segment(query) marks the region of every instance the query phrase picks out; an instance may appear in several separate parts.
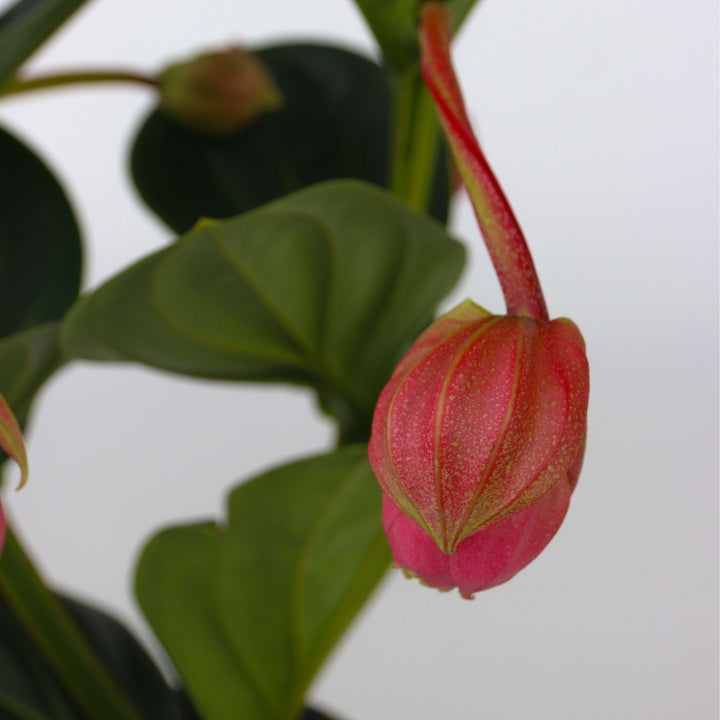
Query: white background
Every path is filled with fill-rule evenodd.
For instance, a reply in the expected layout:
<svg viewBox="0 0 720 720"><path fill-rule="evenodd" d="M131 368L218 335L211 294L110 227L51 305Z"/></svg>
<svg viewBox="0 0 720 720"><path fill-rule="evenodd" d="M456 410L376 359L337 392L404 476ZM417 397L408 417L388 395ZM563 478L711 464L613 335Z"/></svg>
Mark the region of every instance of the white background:
<svg viewBox="0 0 720 720"><path fill-rule="evenodd" d="M572 316L586 336L593 375L586 465L565 524L547 551L514 580L469 602L422 588L394 573L377 594L312 689L313 700L348 720L474 718L556 720L711 720L717 717L717 456L718 14L715 0L488 0L472 14L456 43L455 56L473 119L533 248L551 314ZM140 544L161 524L221 514L225 493L233 483L273 464L330 447L332 432L304 391L190 381L142 368L78 363L55 378L38 400L29 438L31 482L21 493L5 492L5 503L51 581L100 602L146 634L131 595L132 567ZM0 120L41 152L69 188L89 246L84 286L90 288L171 237L140 203L128 182L127 149L133 131L153 102L151 91L137 87L60 91L0 102ZM206 0L99 0L90 4L31 64L37 71L84 65L126 65L149 71L198 49L240 40L257 44L302 37L324 39L374 53L372 38L350 0ZM492 310L502 311L501 298L467 203L457 205L452 228L470 244L471 262L453 303L468 295Z"/></svg>

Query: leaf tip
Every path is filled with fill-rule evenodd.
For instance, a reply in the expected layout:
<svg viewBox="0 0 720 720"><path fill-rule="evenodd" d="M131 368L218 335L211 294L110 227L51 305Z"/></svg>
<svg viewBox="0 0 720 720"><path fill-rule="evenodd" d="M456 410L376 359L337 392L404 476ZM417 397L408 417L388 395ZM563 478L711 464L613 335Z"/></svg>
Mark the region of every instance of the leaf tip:
<svg viewBox="0 0 720 720"><path fill-rule="evenodd" d="M27 455L21 431L13 413L4 398L0 394L0 446L18 465L21 471L21 475L20 482L17 489L19 490L26 484L28 476L28 466Z"/></svg>

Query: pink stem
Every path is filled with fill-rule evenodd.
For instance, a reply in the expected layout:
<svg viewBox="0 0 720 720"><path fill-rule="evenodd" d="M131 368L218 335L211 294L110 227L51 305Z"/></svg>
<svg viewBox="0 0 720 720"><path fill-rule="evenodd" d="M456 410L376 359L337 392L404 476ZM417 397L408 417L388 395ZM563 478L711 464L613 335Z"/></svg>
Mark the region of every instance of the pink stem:
<svg viewBox="0 0 720 720"><path fill-rule="evenodd" d="M433 97L458 167L471 199L477 219L503 291L508 314L529 316L541 320L548 320L548 314L536 270L522 231L503 192L475 138L466 113L459 85L453 69L449 51L451 36L449 16L444 4L439 2L428 2L421 7L420 23L421 67L425 81Z"/></svg>

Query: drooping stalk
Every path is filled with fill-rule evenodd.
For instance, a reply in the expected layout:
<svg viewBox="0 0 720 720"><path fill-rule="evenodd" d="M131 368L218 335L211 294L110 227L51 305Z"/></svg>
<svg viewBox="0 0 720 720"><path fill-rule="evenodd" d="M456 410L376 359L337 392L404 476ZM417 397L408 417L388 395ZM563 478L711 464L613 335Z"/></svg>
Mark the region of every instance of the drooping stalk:
<svg viewBox="0 0 720 720"><path fill-rule="evenodd" d="M0 97L9 96L40 90L72 85L111 83L128 83L154 87L158 86L158 81L151 77L129 71L119 70L102 70L98 71L83 71L56 73L28 78L13 78L0 87Z"/></svg>
<svg viewBox="0 0 720 720"><path fill-rule="evenodd" d="M537 273L526 242L518 222L473 133L465 108L459 85L453 69L449 51L451 36L449 16L443 2L429 2L422 6L420 17L421 67L425 81L433 97L459 170L467 189L504 295L508 314L527 316L543 320L549 319Z"/></svg>

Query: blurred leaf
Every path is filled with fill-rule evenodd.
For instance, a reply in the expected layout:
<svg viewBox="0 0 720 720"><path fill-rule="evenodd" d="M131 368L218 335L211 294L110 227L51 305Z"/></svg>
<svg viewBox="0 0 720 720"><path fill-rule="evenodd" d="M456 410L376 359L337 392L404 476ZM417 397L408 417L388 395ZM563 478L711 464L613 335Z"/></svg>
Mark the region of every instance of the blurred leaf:
<svg viewBox="0 0 720 720"><path fill-rule="evenodd" d="M81 266L81 250L79 232L74 216L63 190L45 165L26 147L14 137L0 129L0 338L42 323L60 319L78 295Z"/></svg>
<svg viewBox="0 0 720 720"><path fill-rule="evenodd" d="M61 363L58 345L58 323L49 323L0 339L0 390L22 423L26 415L31 401L38 388Z"/></svg>
<svg viewBox="0 0 720 720"><path fill-rule="evenodd" d="M136 576L136 591L142 610L170 656L204 720L296 720L305 691L317 670L389 566L390 558L380 521L380 493L367 459L367 446L357 445L275 469L235 489L229 499L229 527L223 530L211 523L170 528L157 535L142 552Z"/></svg>
<svg viewBox="0 0 720 720"><path fill-rule="evenodd" d="M402 69L417 61L418 53L418 33L417 18L420 7L424 0L355 0L374 34L388 65L396 69ZM479 0L446 0L445 4L451 13L453 32L458 29L469 12Z"/></svg>
<svg viewBox="0 0 720 720"><path fill-rule="evenodd" d="M220 139L186 131L160 110L153 111L140 130L132 152L132 173L137 188L147 205L178 233L186 232L200 217L230 218L315 183L338 178L356 178L384 187L388 184L391 117L391 94L388 74L374 62L344 50L328 46L284 45L257 51L271 72L285 100L281 109L263 116L245 129ZM447 217L450 190L446 152L441 143L432 193L430 213L444 223Z"/></svg>
<svg viewBox="0 0 720 720"><path fill-rule="evenodd" d="M0 592L0 718L19 718L23 720L85 720L86 715L76 707L34 642L32 637ZM176 690L168 686L157 668L135 638L118 622L99 610L70 598L58 596L84 637L121 688L147 720L185 720L190 717L184 712Z"/></svg>
<svg viewBox="0 0 720 720"><path fill-rule="evenodd" d="M46 664L30 637L13 613L1 593L0 595L0 717L17 718L24 720L67 720L81 717Z"/></svg>
<svg viewBox="0 0 720 720"><path fill-rule="evenodd" d="M0 17L0 86L11 77L24 61L38 49L53 32L65 22L87 0L19 0Z"/></svg>
<svg viewBox="0 0 720 720"><path fill-rule="evenodd" d="M40 386L60 364L57 342L57 324L52 322L60 319L78 296L82 257L79 231L72 210L60 185L40 159L15 137L0 128L0 391L5 397L21 426L25 425L33 396ZM0 20L0 58L2 54L2 31L6 16ZM8 456L0 451L0 466ZM20 12L21 3L8 13Z"/></svg>
<svg viewBox="0 0 720 720"><path fill-rule="evenodd" d="M0 393L6 399L21 427L25 429L31 403L37 390L42 384L61 364L58 345L58 327L57 322L37 327L0 339ZM0 467L8 458L4 451L0 451Z"/></svg>
<svg viewBox="0 0 720 720"><path fill-rule="evenodd" d="M93 650L98 656L124 693L147 720L183 720L185 715L175 689L168 686L160 672L146 652L131 633L115 619L95 608L67 597L60 597L62 602Z"/></svg>
<svg viewBox="0 0 720 720"><path fill-rule="evenodd" d="M86 638L71 618L55 594L51 592L39 576L13 532L8 527L0 559L0 597L8 612L8 625L18 631L18 637L26 637L30 642L20 650L29 657L33 667L39 674L43 668L56 679L63 698L71 698L73 707L80 709L83 718L101 718L105 720L143 720L141 716L121 690L117 682L90 648ZM54 690L48 698L54 702L53 709L59 720L76 717L64 710ZM6 693L12 697L12 687Z"/></svg>
<svg viewBox="0 0 720 720"><path fill-rule="evenodd" d="M334 719L323 712L310 708L306 708L304 712L300 718L300 720L332 720Z"/></svg>
<svg viewBox="0 0 720 720"><path fill-rule="evenodd" d="M354 181L339 181L310 188L232 221L204 221L174 245L144 259L83 299L69 314L61 329L61 344L71 356L100 360L134 360L175 372L204 377L237 380L287 381L306 384L317 389L324 403L347 424L350 418L367 429L379 393L403 352L431 318L435 307L455 283L463 265L464 249L439 224L400 205L386 192Z"/></svg>

